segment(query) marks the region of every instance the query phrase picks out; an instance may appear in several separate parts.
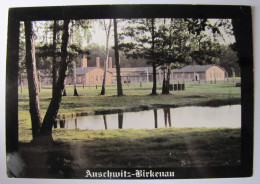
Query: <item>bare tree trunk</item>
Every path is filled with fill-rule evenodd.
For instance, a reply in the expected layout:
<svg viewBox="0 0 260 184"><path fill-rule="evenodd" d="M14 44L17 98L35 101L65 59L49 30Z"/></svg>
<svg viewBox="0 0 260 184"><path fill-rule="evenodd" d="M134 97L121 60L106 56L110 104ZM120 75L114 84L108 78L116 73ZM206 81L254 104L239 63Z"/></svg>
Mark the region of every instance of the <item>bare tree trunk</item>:
<svg viewBox="0 0 260 184"><path fill-rule="evenodd" d="M110 33L112 22L111 18L109 21L109 24L107 28L106 27L105 22L104 20L104 24L106 31L106 53L104 65L104 74L103 78L102 89L100 95L105 95L106 80L107 66L109 54L109 50L108 46L109 42Z"/></svg>
<svg viewBox="0 0 260 184"><path fill-rule="evenodd" d="M170 92L170 77L171 71L170 66L168 66L167 71L166 81L167 93L168 95Z"/></svg>
<svg viewBox="0 0 260 184"><path fill-rule="evenodd" d="M73 62L73 73L74 87L74 95L72 96L79 96L77 90L76 83L77 85L76 76L76 64L77 63Z"/></svg>
<svg viewBox="0 0 260 184"><path fill-rule="evenodd" d="M64 82L66 77L66 73L68 65L67 59L68 51L67 52L69 34L68 32L68 28L70 21L68 20L64 20L63 31L62 36L61 57L61 64L59 74L59 79L58 77L57 83L54 89L54 95L52 98L48 108L42 124L41 132L42 136L41 137L44 144L50 143L53 141L52 134L52 127L58 113L59 108L62 97L62 93L64 88Z"/></svg>
<svg viewBox="0 0 260 184"><path fill-rule="evenodd" d="M41 92L41 86L42 88L41 83L41 74L39 70L38 73L38 80L39 92Z"/></svg>
<svg viewBox="0 0 260 184"><path fill-rule="evenodd" d="M58 21L54 20L53 31L53 54L52 69L52 75L53 79L52 84L52 96L54 96L54 91L56 90L54 90L56 85L57 79L57 68L56 64L57 66L56 59L56 50L57 34L57 22Z"/></svg>
<svg viewBox="0 0 260 184"><path fill-rule="evenodd" d="M118 20L114 19L114 34L115 50L115 58L116 66L117 82L117 94L118 96L122 96L123 95L123 91L122 87L121 78L120 66L119 59L118 44L118 40L117 25L117 21Z"/></svg>
<svg viewBox="0 0 260 184"><path fill-rule="evenodd" d="M34 37L32 27L32 22L30 21L25 21L25 29L26 49L26 61L27 77L28 81L29 97L30 113L31 117L32 129L33 140L35 140L36 139L40 132L41 124L42 120L41 117L39 101L39 90L37 82L37 74L36 67L35 54Z"/></svg>
<svg viewBox="0 0 260 184"><path fill-rule="evenodd" d="M163 73L163 81L162 90L162 94L167 94L166 89L166 72L164 68Z"/></svg>
<svg viewBox="0 0 260 184"><path fill-rule="evenodd" d="M153 73L153 83L152 94L155 95L157 94L156 88L157 89L156 74L156 65L154 59L154 51L155 47L154 49L155 44L155 40L154 29L154 17L152 20L152 55L153 63L152 61Z"/></svg>

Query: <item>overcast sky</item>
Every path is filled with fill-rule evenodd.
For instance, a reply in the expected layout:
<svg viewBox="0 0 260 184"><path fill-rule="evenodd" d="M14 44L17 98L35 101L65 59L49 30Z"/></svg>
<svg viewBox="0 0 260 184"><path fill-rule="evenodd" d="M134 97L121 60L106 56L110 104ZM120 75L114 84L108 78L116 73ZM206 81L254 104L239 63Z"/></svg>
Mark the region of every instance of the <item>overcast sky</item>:
<svg viewBox="0 0 260 184"><path fill-rule="evenodd" d="M95 22L92 29L93 31L92 38L90 43L98 43L100 45L105 45L106 43L106 34L104 29L97 20ZM224 33L223 36L225 40L225 41L221 39L220 38L220 42L224 44L227 44L235 42L234 36L232 35L228 35ZM109 46L113 46L114 44L114 37L113 26L113 22L112 24L110 36L109 42ZM215 23L217 19L210 19L211 24L212 23ZM221 31L223 32L223 28ZM108 25L108 20L107 23ZM119 27L118 29L120 29ZM120 32L119 30L118 32ZM209 34L211 34L210 32ZM86 45L86 42L85 43Z"/></svg>

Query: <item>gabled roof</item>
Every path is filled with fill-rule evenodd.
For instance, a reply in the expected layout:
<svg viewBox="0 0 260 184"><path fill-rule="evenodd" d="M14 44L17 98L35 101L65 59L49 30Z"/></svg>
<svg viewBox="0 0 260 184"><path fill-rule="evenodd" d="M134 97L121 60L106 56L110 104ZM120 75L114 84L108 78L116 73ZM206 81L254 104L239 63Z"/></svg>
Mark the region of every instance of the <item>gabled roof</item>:
<svg viewBox="0 0 260 184"><path fill-rule="evenodd" d="M147 69L149 73L152 72L152 67L134 67L132 68L120 68L120 72L147 72ZM114 73L116 72L116 68L108 68L107 70L113 73Z"/></svg>
<svg viewBox="0 0 260 184"><path fill-rule="evenodd" d="M79 75L83 75L97 68L99 68L103 70L105 70L101 67L88 67L84 68L76 68L76 74ZM108 69L106 69L108 70L106 71L111 73Z"/></svg>
<svg viewBox="0 0 260 184"><path fill-rule="evenodd" d="M182 73L183 72L189 73L190 72L195 72L193 71L198 72L204 72L213 66L214 65L190 65L186 66L180 69L176 69L172 71L177 73L180 72Z"/></svg>
<svg viewBox="0 0 260 184"><path fill-rule="evenodd" d="M76 68L76 74L79 75L83 75L91 71L96 68L98 67L87 67L85 68Z"/></svg>

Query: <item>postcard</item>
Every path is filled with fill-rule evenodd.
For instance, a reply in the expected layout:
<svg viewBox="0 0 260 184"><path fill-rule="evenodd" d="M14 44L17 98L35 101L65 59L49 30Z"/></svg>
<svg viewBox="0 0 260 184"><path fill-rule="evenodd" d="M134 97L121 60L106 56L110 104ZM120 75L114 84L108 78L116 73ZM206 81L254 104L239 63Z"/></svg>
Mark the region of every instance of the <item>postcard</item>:
<svg viewBox="0 0 260 184"><path fill-rule="evenodd" d="M149 179L235 178L251 177L253 172L254 101L252 17L250 6L197 5L87 5L81 6L32 7L9 8L6 83L6 151L7 175L11 178L62 179L120 179L124 180Z"/></svg>

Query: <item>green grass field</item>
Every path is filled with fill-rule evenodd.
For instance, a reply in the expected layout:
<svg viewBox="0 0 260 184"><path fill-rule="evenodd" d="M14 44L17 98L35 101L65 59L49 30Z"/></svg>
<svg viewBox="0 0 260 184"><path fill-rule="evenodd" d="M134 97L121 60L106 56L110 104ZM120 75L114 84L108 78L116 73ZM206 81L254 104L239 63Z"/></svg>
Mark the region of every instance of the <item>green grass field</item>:
<svg viewBox="0 0 260 184"><path fill-rule="evenodd" d="M241 146L240 135L240 129L216 128L206 129L208 128L184 128L180 129L172 128L164 128L151 130L146 129L142 130L118 130L96 131L87 130L83 131L73 130L54 130L54 137L57 142L52 148L40 147L33 147L28 143L21 143L20 148L21 154L27 166L26 177L54 177L83 178L87 168L97 169L130 168L165 168L178 167L182 168L187 167L205 167L240 166L241 158L240 150Z"/></svg>
<svg viewBox="0 0 260 184"><path fill-rule="evenodd" d="M130 108L145 106L149 107L159 105L174 105L178 106L183 105L195 105L212 101L239 101L241 95L240 88L235 86L235 84L231 82L229 83L219 82L216 84L204 84L186 83L185 91L171 91L171 95L161 95L160 85L158 83L158 89L157 91L159 95L155 96L149 94L151 93L152 83L143 83L141 88L139 84L130 84L129 88L125 83L123 86L124 96L118 97L116 95L116 85L108 85L106 88L106 95L100 96L101 86L91 88L87 87L78 86L77 89L80 96L76 97L73 96L73 86L66 86L67 96L63 97L60 108L59 114L69 116L72 114L79 113L95 114L96 111L109 110L121 110L123 111ZM28 125L30 124L29 115L29 108L28 89L24 88L23 93L19 92L19 122ZM40 97L40 103L42 118L44 116L49 104L51 96L51 86L46 86L41 88Z"/></svg>
<svg viewBox="0 0 260 184"><path fill-rule="evenodd" d="M240 152L241 144L240 129L222 128L167 128L135 130L130 129L106 130L79 130L53 129L53 135L56 145L51 148L41 148L35 149L30 142L32 138L29 108L28 90L25 87L23 93L19 92L19 130L20 152L24 159L27 165L27 172L26 177L81 177L80 172L87 168L132 168L149 167L153 168L170 167L191 167L240 166ZM77 88L80 96L74 98L72 86L66 86L68 96L63 97L59 113L68 116L77 113L83 113L94 114L98 111L107 110L123 110L142 106L151 107L156 107L162 105L176 106L191 105L210 105L214 106L228 104L239 104L241 96L240 89L233 83L218 82L217 84L202 84L187 83L185 87L185 91L171 91L171 95L161 95L160 86L158 84L158 96L150 95L152 84L143 83L141 88L139 84L123 85L124 96L116 97L116 85L108 85L106 89L107 93L103 96L99 95L101 88L100 86L91 88L79 86ZM47 109L51 96L51 89L49 85L41 88L40 99L41 113L43 118ZM46 176L35 173L35 165L45 170ZM63 175L59 175L62 169ZM36 159L31 159L33 155Z"/></svg>

